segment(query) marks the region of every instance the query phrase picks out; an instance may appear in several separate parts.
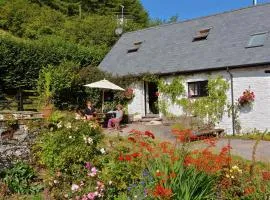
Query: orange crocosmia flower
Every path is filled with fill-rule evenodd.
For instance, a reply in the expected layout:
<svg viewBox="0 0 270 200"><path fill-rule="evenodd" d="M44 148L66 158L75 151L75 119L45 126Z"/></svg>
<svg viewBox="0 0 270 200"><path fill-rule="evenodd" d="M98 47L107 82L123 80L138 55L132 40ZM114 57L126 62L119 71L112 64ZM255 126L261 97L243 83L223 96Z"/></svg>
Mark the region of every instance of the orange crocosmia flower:
<svg viewBox="0 0 270 200"><path fill-rule="evenodd" d="M172 190L168 188L166 188L161 185L157 185L155 188L154 192L153 193L155 197L170 197L172 194Z"/></svg>
<svg viewBox="0 0 270 200"><path fill-rule="evenodd" d="M244 194L247 195L249 195L255 192L255 188L253 187L246 187L244 190Z"/></svg>
<svg viewBox="0 0 270 200"><path fill-rule="evenodd" d="M175 136L176 136L177 140L181 141L182 142L186 142L187 140L191 140L195 139L195 137L197 136L193 135L192 130L188 129L184 130L180 130L174 129L172 131Z"/></svg>
<svg viewBox="0 0 270 200"><path fill-rule="evenodd" d="M130 155L134 158L136 158L141 156L140 153L137 152Z"/></svg>
<svg viewBox="0 0 270 200"><path fill-rule="evenodd" d="M263 180L268 181L270 180L270 172L268 171L264 171L266 172L262 172L262 176Z"/></svg>
<svg viewBox="0 0 270 200"><path fill-rule="evenodd" d="M176 177L176 173L173 172L169 174L170 179L171 178L175 178Z"/></svg>
<svg viewBox="0 0 270 200"><path fill-rule="evenodd" d="M218 141L214 138L206 138L208 139L204 139L204 142L210 146L208 147L215 147L217 142Z"/></svg>
<svg viewBox="0 0 270 200"><path fill-rule="evenodd" d="M157 171L155 175L158 177L164 176L163 175L163 173L159 171Z"/></svg>
<svg viewBox="0 0 270 200"><path fill-rule="evenodd" d="M127 161L131 161L132 160L132 156L130 155L125 155L125 160Z"/></svg>

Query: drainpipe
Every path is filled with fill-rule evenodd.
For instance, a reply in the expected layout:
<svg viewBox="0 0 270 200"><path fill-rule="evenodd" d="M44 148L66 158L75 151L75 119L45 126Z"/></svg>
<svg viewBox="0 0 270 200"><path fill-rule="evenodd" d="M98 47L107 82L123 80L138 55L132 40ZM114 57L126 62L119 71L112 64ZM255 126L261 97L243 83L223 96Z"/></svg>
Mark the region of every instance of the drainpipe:
<svg viewBox="0 0 270 200"><path fill-rule="evenodd" d="M232 117L232 123L233 135L235 135L235 112L234 97L233 82L233 74L230 72L228 67L227 66L227 71L230 76L231 88L231 95L232 109L231 113Z"/></svg>

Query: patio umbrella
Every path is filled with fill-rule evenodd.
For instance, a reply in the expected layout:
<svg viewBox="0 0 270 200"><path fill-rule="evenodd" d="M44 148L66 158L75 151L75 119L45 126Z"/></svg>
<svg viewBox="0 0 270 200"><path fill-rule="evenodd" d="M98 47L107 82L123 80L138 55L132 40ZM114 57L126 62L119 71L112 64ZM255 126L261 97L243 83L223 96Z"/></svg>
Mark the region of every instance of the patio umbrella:
<svg viewBox="0 0 270 200"><path fill-rule="evenodd" d="M124 89L105 79L103 80L102 80L88 84L84 85L84 86L92 88L98 88L102 89L102 111L103 113L104 101L104 91L105 89L114 90L119 90L124 91Z"/></svg>

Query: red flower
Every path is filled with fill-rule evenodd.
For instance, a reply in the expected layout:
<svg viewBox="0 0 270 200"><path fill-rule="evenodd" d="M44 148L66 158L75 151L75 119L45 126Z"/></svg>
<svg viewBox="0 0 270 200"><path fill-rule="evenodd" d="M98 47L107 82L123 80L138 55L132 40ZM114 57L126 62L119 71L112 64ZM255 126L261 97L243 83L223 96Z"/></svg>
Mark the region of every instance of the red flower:
<svg viewBox="0 0 270 200"><path fill-rule="evenodd" d="M189 141L194 140L197 138L195 137L197 136L193 135L192 130L186 129L187 130L183 130L173 129L172 131L174 135L176 135L177 140L182 141L180 142L185 142Z"/></svg>
<svg viewBox="0 0 270 200"><path fill-rule="evenodd" d="M129 137L128 140L134 143L136 143L136 141L133 137Z"/></svg>
<svg viewBox="0 0 270 200"><path fill-rule="evenodd" d="M123 153L121 153L118 159L120 161L124 161L125 159L122 154Z"/></svg>
<svg viewBox="0 0 270 200"><path fill-rule="evenodd" d="M141 154L137 152L130 155L134 158L140 157Z"/></svg>
<svg viewBox="0 0 270 200"><path fill-rule="evenodd" d="M157 92L154 94L158 97L160 94L161 93Z"/></svg>
<svg viewBox="0 0 270 200"><path fill-rule="evenodd" d="M264 172L262 172L262 176L264 181L269 181L270 179L270 172L268 171L269 172L266 171Z"/></svg>
<svg viewBox="0 0 270 200"><path fill-rule="evenodd" d="M172 194L172 190L168 188L166 188L161 185L157 185L155 188L154 193L153 193L155 197L165 197L163 198L167 197L170 197Z"/></svg>
<svg viewBox="0 0 270 200"><path fill-rule="evenodd" d="M243 92L242 96L239 97L238 101L241 106L245 105L246 104L252 103L255 99L255 96L254 92L253 92L249 89L247 89Z"/></svg>
<svg viewBox="0 0 270 200"><path fill-rule="evenodd" d="M151 139L155 139L155 137L153 133L149 131L145 131L144 135L145 134L147 136L153 138Z"/></svg>
<svg viewBox="0 0 270 200"><path fill-rule="evenodd" d="M125 155L125 160L127 161L131 161L132 160L132 156L130 155Z"/></svg>

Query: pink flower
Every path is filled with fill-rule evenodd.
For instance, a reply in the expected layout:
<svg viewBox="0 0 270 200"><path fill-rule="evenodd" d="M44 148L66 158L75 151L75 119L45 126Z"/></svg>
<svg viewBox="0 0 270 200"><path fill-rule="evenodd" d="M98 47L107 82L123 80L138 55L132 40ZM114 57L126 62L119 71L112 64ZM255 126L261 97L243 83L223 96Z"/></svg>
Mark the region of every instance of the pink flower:
<svg viewBox="0 0 270 200"><path fill-rule="evenodd" d="M90 170L92 166L90 162L86 162L85 167L86 168L89 170Z"/></svg>
<svg viewBox="0 0 270 200"><path fill-rule="evenodd" d="M98 170L94 167L92 168L90 173L87 174L92 177L96 176Z"/></svg>
<svg viewBox="0 0 270 200"><path fill-rule="evenodd" d="M71 189L73 192L77 191L79 189L79 185L76 184L72 184Z"/></svg>
<svg viewBox="0 0 270 200"><path fill-rule="evenodd" d="M85 195L84 194L81 200L88 200L87 196Z"/></svg>
<svg viewBox="0 0 270 200"><path fill-rule="evenodd" d="M92 192L87 195L88 199L93 200L94 200L96 196L95 192Z"/></svg>

